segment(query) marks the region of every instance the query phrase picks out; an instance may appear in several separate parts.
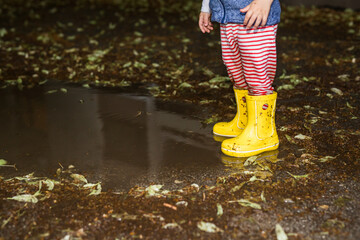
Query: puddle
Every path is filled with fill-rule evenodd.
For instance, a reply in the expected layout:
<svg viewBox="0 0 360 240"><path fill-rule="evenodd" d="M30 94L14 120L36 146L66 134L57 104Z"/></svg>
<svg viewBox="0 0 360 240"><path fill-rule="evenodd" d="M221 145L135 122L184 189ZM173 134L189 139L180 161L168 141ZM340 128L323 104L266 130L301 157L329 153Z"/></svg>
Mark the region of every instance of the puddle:
<svg viewBox="0 0 360 240"><path fill-rule="evenodd" d="M136 185L148 184L152 182L163 183L170 188L177 187L174 180L202 184L208 184L227 170L221 160L220 143L214 141L211 132L211 126L204 126L195 115L203 111L198 107L191 105L161 102L151 97L121 93L111 90L88 89L74 86L51 83L29 90L20 91L12 89L6 89L0 90L0 157L17 166L19 172L6 168L0 169L1 176L9 176L25 174L35 171L37 175L53 176L60 164L64 166L73 165L92 181L101 181L106 188L124 190ZM53 90L59 90L53 94L48 92Z"/></svg>

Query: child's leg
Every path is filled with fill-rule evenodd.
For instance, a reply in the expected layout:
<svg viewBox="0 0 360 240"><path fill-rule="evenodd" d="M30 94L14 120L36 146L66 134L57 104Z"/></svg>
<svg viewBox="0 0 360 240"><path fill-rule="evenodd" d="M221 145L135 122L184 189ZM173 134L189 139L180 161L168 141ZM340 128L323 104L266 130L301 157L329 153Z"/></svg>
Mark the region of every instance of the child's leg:
<svg viewBox="0 0 360 240"><path fill-rule="evenodd" d="M229 76L233 83L235 88L249 89L249 95L264 95L271 94L273 90L272 83L273 83L276 71L276 37L277 25L260 28L255 30L251 29L250 30L239 24L227 24L225 25L221 25L221 37L223 61L228 70Z"/></svg>
<svg viewBox="0 0 360 240"><path fill-rule="evenodd" d="M248 85L249 95L253 95L256 96L272 94L273 90L272 85L275 77L276 69L276 37L277 25L260 28L255 30L248 30L241 26L237 27L239 49L242 59L242 65L247 85Z"/></svg>
<svg viewBox="0 0 360 240"><path fill-rule="evenodd" d="M221 34L222 59L227 69L228 75L233 84L235 89L249 89L246 83L244 74L242 64L239 46L238 47L236 33L232 32L232 28L228 27L230 24L223 25L222 23L220 32Z"/></svg>
<svg viewBox="0 0 360 240"><path fill-rule="evenodd" d="M241 65L242 76L245 80L248 90L248 94L246 95L247 123L241 134L234 138L230 139L224 140L222 144L222 152L227 155L238 157L249 157L263 152L277 149L279 145L279 141L275 125L275 111L277 94L273 90L272 84L275 76L276 68L276 46L275 42L277 26L263 27L255 30L251 29L249 30L238 24L227 24L224 31L230 36L229 41L229 47L239 56L239 60L235 59L234 62Z"/></svg>
<svg viewBox="0 0 360 240"><path fill-rule="evenodd" d="M234 137L238 136L242 132L246 125L247 121L247 116L246 103L245 98L247 94L247 86L243 72L240 55L239 48L233 44L235 37L231 32L227 32L224 26L225 25L221 25L221 41L223 56L223 60L227 68L228 73L229 77L234 84L234 88L235 98L237 105L237 112L233 120L229 122L219 122L214 125L213 129L213 133L218 136L227 137Z"/></svg>

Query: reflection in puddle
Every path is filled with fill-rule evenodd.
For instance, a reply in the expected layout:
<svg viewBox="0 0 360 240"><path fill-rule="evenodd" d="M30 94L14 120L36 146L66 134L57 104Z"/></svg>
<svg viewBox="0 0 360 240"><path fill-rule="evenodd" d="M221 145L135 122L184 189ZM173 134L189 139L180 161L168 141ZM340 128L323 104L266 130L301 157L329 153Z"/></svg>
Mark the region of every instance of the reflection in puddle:
<svg viewBox="0 0 360 240"><path fill-rule="evenodd" d="M88 89L52 83L30 90L19 91L8 89L0 90L0 157L17 166L20 172L7 169L0 169L0 175L7 176L26 174L35 170L37 175L53 176L60 164L64 166L73 165L91 181L101 181L105 188L127 189L132 186L147 184L153 182L165 184L169 188L178 186L173 182L186 182L202 184L210 184L215 181L217 176L228 174L224 165L220 159L228 166L241 166L243 159L238 163L230 163L232 158L220 155L220 144L212 139L211 126L204 127L199 120L190 116L198 115L202 110L198 106L160 102L151 97L119 93L115 91ZM271 161L272 157L268 154L263 156L265 162ZM66 91L48 92L66 87Z"/></svg>
<svg viewBox="0 0 360 240"><path fill-rule="evenodd" d="M260 178L261 179L265 179L273 174L271 169L273 164L279 161L278 157L279 151L274 149L273 151L265 152L253 157L247 158L236 158L224 155L224 154L221 155L221 159L225 166L231 169L232 172L237 173L242 173L246 172Z"/></svg>
<svg viewBox="0 0 360 240"><path fill-rule="evenodd" d="M219 145L212 140L211 126L204 127L198 119L189 116L201 112L190 105L172 104L156 101L151 97L138 96L111 91L95 90L55 84L48 84L35 89L20 91L7 89L1 90L0 99L0 157L17 166L20 172L11 174L8 170L1 169L1 174L6 175L28 173L36 170L37 174L52 176L60 164L64 166L73 165L92 179L96 181L101 181L111 188L127 188L133 185L152 182L172 183L176 180L185 180L200 183L223 172L224 167L219 159L220 154ZM49 93L49 91L66 87L67 93L60 91Z"/></svg>

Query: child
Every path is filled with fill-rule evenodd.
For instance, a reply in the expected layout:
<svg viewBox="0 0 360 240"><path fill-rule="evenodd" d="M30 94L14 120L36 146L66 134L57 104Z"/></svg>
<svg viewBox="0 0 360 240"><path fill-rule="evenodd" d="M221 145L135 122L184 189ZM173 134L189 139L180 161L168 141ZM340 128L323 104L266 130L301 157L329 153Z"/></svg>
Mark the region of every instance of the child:
<svg viewBox="0 0 360 240"><path fill-rule="evenodd" d="M213 30L211 20L220 23L222 58L227 68L228 74L233 84L237 106L237 114L231 122L218 122L213 129L213 134L231 138L223 141L221 147L223 153L230 156L239 157L249 157L263 152L277 149L279 144L275 123L275 110L277 93L273 91L272 84L275 76L276 68L276 33L281 11L279 0L210 0L203 0L199 21L199 27L203 33Z"/></svg>

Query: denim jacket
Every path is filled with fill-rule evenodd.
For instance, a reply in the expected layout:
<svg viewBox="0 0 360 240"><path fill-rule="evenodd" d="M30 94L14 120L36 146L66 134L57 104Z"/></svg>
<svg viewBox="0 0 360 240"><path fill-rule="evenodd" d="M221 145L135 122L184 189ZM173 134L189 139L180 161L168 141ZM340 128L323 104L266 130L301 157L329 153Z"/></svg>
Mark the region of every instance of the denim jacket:
<svg viewBox="0 0 360 240"><path fill-rule="evenodd" d="M210 6L212 17L211 15L211 20L217 22L224 24L229 23L236 23L243 24L244 19L246 13L240 12L240 9L244 8L254 0L210 0ZM267 21L266 26L274 25L280 22L280 17L281 9L280 5L279 0L274 0L271 7Z"/></svg>

